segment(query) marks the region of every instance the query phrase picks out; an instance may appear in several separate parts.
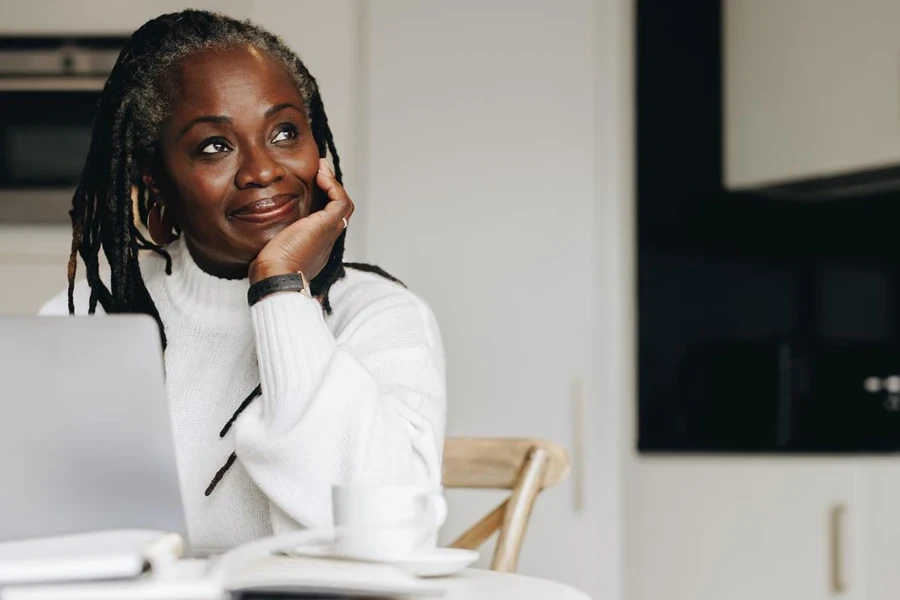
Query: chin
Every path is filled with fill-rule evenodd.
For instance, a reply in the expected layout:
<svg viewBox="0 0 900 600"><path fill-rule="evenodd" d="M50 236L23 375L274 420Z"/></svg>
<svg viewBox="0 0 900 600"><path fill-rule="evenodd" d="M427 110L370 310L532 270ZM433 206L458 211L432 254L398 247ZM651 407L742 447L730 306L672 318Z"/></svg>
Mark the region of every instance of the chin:
<svg viewBox="0 0 900 600"><path fill-rule="evenodd" d="M258 232L258 235L254 236L253 244L257 247L257 251L261 250L263 247L277 235L301 219L301 217L296 215L271 224Z"/></svg>

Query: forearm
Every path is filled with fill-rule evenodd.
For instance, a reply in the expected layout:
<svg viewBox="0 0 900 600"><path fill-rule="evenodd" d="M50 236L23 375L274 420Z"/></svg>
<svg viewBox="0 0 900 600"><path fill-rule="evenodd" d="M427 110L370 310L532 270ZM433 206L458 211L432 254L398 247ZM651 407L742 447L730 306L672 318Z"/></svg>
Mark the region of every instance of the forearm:
<svg viewBox="0 0 900 600"><path fill-rule="evenodd" d="M306 528L331 523L331 486L339 483L362 482L439 484L445 408L443 369L426 344L390 349L390 356L356 356L350 346L338 345L326 324L317 303L300 294L282 294L265 299L252 309L263 395L240 419L236 430L236 450L241 461L261 490L286 514ZM367 360L383 378L379 381L366 366Z"/></svg>

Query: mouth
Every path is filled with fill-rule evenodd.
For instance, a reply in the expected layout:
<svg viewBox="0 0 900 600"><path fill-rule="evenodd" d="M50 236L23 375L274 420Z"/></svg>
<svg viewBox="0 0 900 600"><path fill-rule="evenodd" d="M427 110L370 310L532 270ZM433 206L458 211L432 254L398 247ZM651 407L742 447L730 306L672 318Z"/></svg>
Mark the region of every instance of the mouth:
<svg viewBox="0 0 900 600"><path fill-rule="evenodd" d="M298 194L282 194L261 199L241 207L229 214L229 218L254 223L264 223L281 219L294 212L300 198Z"/></svg>

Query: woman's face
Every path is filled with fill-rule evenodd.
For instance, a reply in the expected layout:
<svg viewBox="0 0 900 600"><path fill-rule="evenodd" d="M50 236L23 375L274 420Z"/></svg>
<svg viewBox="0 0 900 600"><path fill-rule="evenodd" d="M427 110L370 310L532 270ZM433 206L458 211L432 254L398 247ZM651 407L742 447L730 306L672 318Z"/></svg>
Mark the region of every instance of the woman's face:
<svg viewBox="0 0 900 600"><path fill-rule="evenodd" d="M245 277L249 264L268 241L282 229L316 209L321 193L315 182L319 155L305 112L303 98L292 77L282 64L255 48L244 47L221 51L208 51L189 56L172 70L177 92L172 114L163 122L160 143L162 164L147 170L152 189L180 227L196 263L207 272L222 277Z"/></svg>

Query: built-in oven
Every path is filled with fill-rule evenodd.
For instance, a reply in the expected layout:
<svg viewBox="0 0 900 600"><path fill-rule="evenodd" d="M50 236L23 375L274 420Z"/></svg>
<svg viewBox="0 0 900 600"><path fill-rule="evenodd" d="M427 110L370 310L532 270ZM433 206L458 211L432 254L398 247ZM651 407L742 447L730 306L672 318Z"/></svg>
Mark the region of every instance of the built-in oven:
<svg viewBox="0 0 900 600"><path fill-rule="evenodd" d="M67 223L72 196L79 180L89 146L97 102L102 89L125 40L112 37L0 37L0 224Z"/></svg>

